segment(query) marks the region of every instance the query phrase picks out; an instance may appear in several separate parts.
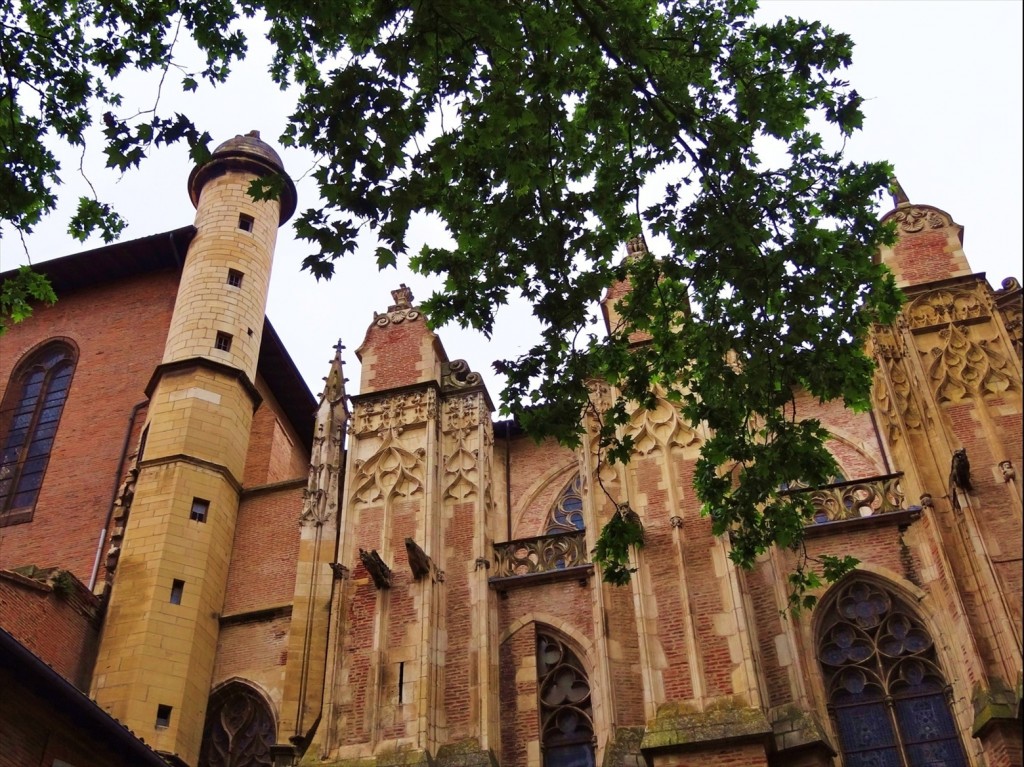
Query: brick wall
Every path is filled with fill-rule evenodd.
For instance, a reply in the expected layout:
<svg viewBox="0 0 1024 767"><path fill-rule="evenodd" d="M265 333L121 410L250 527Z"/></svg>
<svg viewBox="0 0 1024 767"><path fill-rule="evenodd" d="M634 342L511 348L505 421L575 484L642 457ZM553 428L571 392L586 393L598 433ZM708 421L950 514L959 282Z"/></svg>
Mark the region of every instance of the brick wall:
<svg viewBox="0 0 1024 767"><path fill-rule="evenodd" d="M223 614L230 615L291 602L295 588L296 564L299 547L299 526L298 519L302 509L302 496L305 485L305 479L278 487L244 493L239 507L226 589Z"/></svg>
<svg viewBox="0 0 1024 767"><path fill-rule="evenodd" d="M71 683L84 690L88 688L98 640L98 601L78 580L72 580L67 590L55 589L46 579L56 573L44 571L34 578L8 571L0 571L0 626Z"/></svg>
<svg viewBox="0 0 1024 767"><path fill-rule="evenodd" d="M99 539L111 504L119 458L132 407L145 398L144 389L161 357L178 282L177 272L165 271L120 281L59 297L54 307L39 307L31 321L16 325L0 338L0 386L6 390L13 369L25 354L49 339L64 338L78 347L79 356L32 522L0 528L0 567L7 569L23 565L56 566L71 570L81 581L89 581Z"/></svg>

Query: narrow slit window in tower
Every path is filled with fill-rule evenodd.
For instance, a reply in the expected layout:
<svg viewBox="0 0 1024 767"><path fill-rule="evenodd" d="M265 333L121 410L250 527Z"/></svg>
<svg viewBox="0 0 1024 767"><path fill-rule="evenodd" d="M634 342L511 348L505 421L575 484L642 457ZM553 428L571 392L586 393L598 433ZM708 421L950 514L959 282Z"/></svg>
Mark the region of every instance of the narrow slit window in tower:
<svg viewBox="0 0 1024 767"><path fill-rule="evenodd" d="M163 729L169 727L172 709L171 705L159 704L157 708L155 727Z"/></svg>
<svg viewBox="0 0 1024 767"><path fill-rule="evenodd" d="M222 351L228 352L231 348L232 336L229 334L221 332L217 332L215 342L215 348Z"/></svg>
<svg viewBox="0 0 1024 767"><path fill-rule="evenodd" d="M170 604L180 605L182 599L185 582L183 580L175 579L172 582L170 597Z"/></svg>
<svg viewBox="0 0 1024 767"><path fill-rule="evenodd" d="M190 520L206 523L210 504L210 501L198 498L193 498L190 514Z"/></svg>
<svg viewBox="0 0 1024 767"><path fill-rule="evenodd" d="M241 287L244 275L241 271L233 269L228 270L227 284L233 287Z"/></svg>
<svg viewBox="0 0 1024 767"><path fill-rule="evenodd" d="M243 213L239 215L239 219L238 228L243 231L252 233L254 225L254 218L251 216Z"/></svg>

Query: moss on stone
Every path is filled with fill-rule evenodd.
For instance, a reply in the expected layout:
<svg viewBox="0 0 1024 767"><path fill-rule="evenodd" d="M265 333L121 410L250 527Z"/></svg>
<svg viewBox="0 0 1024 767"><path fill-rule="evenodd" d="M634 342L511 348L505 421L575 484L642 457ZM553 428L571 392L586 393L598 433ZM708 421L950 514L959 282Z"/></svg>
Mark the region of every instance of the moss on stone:
<svg viewBox="0 0 1024 767"><path fill-rule="evenodd" d="M677 746L704 744L742 739L764 738L772 734L772 729L762 709L742 706L738 699L723 699L708 707L704 712L695 712L688 704L666 704L660 707L654 719L649 723L640 745L644 751Z"/></svg>

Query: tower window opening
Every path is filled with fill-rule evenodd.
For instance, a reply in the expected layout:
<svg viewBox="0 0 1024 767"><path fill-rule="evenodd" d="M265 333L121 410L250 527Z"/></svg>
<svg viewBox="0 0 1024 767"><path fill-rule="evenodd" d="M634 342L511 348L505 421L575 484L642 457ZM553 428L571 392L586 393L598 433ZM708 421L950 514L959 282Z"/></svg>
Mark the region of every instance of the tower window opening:
<svg viewBox="0 0 1024 767"><path fill-rule="evenodd" d="M171 586L170 599L170 604L180 605L182 599L185 582L182 580L174 579Z"/></svg>
<svg viewBox="0 0 1024 767"><path fill-rule="evenodd" d="M244 275L241 271L233 269L228 270L227 284L233 287L241 287Z"/></svg>
<svg viewBox="0 0 1024 767"><path fill-rule="evenodd" d="M254 227L254 218L251 216L243 213L239 215L238 229L247 232L252 232Z"/></svg>
<svg viewBox="0 0 1024 767"><path fill-rule="evenodd" d="M159 704L157 708L155 727L163 729L169 727L172 709L171 705Z"/></svg>
<svg viewBox="0 0 1024 767"><path fill-rule="evenodd" d="M210 501L198 498L193 498L190 514L190 520L206 523L210 504Z"/></svg>
<svg viewBox="0 0 1024 767"><path fill-rule="evenodd" d="M403 705L404 689L404 662L400 662L398 672L398 703Z"/></svg>
<svg viewBox="0 0 1024 767"><path fill-rule="evenodd" d="M229 333L217 332L214 347L215 349L227 352L231 350L232 337Z"/></svg>

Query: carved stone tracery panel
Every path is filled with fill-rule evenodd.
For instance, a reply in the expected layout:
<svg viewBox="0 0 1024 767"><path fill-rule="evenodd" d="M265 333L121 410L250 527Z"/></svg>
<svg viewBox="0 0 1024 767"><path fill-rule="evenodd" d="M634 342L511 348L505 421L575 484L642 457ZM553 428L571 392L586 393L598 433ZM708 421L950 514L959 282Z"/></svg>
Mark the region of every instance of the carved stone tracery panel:
<svg viewBox="0 0 1024 767"><path fill-rule="evenodd" d="M674 405L663 398L657 398L655 405L652 409L638 408L632 415L627 433L632 437L635 452L641 455L647 455L658 449L666 451L673 447L687 447L700 441L699 435L683 418L680 412Z"/></svg>
<svg viewBox="0 0 1024 767"><path fill-rule="evenodd" d="M444 476L444 497L462 501L475 495L480 482L480 447L473 438L488 415L482 395L478 393L466 396L450 397L444 401L442 409L442 432L445 437L445 453L443 458Z"/></svg>
<svg viewBox="0 0 1024 767"><path fill-rule="evenodd" d="M273 714L266 703L258 693L247 685L233 681L212 694L208 708L199 761L199 767L271 767L272 761L270 750L276 739L276 727Z"/></svg>
<svg viewBox="0 0 1024 767"><path fill-rule="evenodd" d="M932 362L928 367L929 375L939 402L954 402L977 397L996 396L1016 387L1006 358L990 346L990 341L974 341L967 332L956 324L951 324L938 334L944 346L931 349Z"/></svg>

